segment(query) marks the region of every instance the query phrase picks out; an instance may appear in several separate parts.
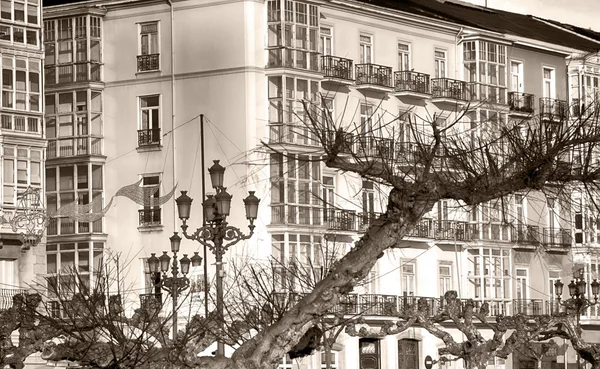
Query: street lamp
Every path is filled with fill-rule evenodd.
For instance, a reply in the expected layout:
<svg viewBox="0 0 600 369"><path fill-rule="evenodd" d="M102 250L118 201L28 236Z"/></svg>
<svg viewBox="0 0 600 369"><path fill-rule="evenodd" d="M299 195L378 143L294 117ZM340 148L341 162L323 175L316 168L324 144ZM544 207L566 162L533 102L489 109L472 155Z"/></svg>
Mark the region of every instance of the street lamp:
<svg viewBox="0 0 600 369"><path fill-rule="evenodd" d="M577 269L573 274L574 279L568 284L569 294L571 298L561 302L561 297L564 285L559 279L554 283L556 296L559 304L564 306L568 309L576 310L576 315L577 329L581 331L580 320L581 312L589 307L597 304L599 296L600 284L595 278L591 284L591 291L593 299L593 302L585 297L586 287L587 284L584 279L580 269ZM579 353L577 355L578 368L581 368Z"/></svg>
<svg viewBox="0 0 600 369"><path fill-rule="evenodd" d="M151 253L151 257L147 259L150 271L154 275L159 272L159 266L163 276L156 285L166 291L171 295L173 303L173 310L172 314L173 322L173 340L175 341L177 333L177 304L178 296L190 286L190 280L186 277L189 272L190 265L195 266L201 266L202 258L197 251L191 259L185 253L179 261L179 266L177 260L177 254L180 248L181 238L176 232L169 238L171 245L171 251L173 254L173 263L165 250L160 257L155 257L155 253ZM180 271L183 276L178 276ZM172 272L169 278L169 272Z"/></svg>
<svg viewBox="0 0 600 369"><path fill-rule="evenodd" d="M197 229L191 234L187 233L188 226L187 221L190 217L192 199L187 195L187 191L181 191L181 195L176 200L179 217L183 223L180 227L185 238L196 241L208 248L215 256L216 274L217 310L220 321L220 328L223 329L223 256L229 248L240 241L248 239L252 236L255 228L254 222L257 217L260 200L254 195L254 191L249 191L249 195L243 200L245 206L246 216L249 222L248 226L250 233L246 236L239 228L228 225L226 219L230 212L232 197L223 185L225 168L219 164L219 160L214 160L214 164L208 170L211 178L212 186L216 191L216 195L207 195L202 204L206 225ZM217 348L217 355L224 356L224 343L219 338Z"/></svg>

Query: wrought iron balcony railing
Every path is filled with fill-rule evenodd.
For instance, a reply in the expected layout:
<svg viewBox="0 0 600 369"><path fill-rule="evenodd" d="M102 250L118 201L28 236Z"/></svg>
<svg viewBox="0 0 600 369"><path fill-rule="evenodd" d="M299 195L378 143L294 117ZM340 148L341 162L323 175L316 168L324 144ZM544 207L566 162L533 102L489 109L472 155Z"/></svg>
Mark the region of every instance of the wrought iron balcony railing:
<svg viewBox="0 0 600 369"><path fill-rule="evenodd" d="M394 73L394 90L397 92L411 92L423 94L430 94L430 77L428 74L420 73L412 71L398 71Z"/></svg>
<svg viewBox="0 0 600 369"><path fill-rule="evenodd" d="M389 88L393 88L392 79L392 68L390 67L374 64L356 64L356 86L365 85L372 85L384 87Z"/></svg>
<svg viewBox="0 0 600 369"><path fill-rule="evenodd" d="M565 249L569 249L572 245L572 237L570 229L544 228L543 231L543 238L542 242L545 246L555 248Z"/></svg>
<svg viewBox="0 0 600 369"><path fill-rule="evenodd" d="M568 114L568 105L566 101L557 99L549 98L540 98L539 102L540 110L540 114L542 118L547 119L558 121L561 121L567 118Z"/></svg>
<svg viewBox="0 0 600 369"><path fill-rule="evenodd" d="M431 80L432 88L432 98L446 98L454 100L462 100L464 101L468 99L467 93L466 82L458 80L447 78L436 78Z"/></svg>
<svg viewBox="0 0 600 369"><path fill-rule="evenodd" d="M512 303L513 303L513 314L520 314L532 316L533 315L542 315L545 313L544 306L544 301L541 299L514 299Z"/></svg>
<svg viewBox="0 0 600 369"><path fill-rule="evenodd" d="M529 244L536 245L540 243L540 234L538 226L534 226L521 224L517 224L512 227L511 232L511 242L522 244Z"/></svg>
<svg viewBox="0 0 600 369"><path fill-rule="evenodd" d="M321 69L324 74L324 78L329 78L353 81L353 61L350 59L343 58L330 55L321 55Z"/></svg>
<svg viewBox="0 0 600 369"><path fill-rule="evenodd" d="M161 225L161 208L148 208L146 209L141 209L138 211L139 215L139 226L152 226Z"/></svg>
<svg viewBox="0 0 600 369"><path fill-rule="evenodd" d="M152 129L144 129L138 130L138 147L148 146L153 145L160 145L161 141L160 132L160 128L156 128Z"/></svg>
<svg viewBox="0 0 600 369"><path fill-rule="evenodd" d="M530 114L534 112L534 103L535 95L531 94L512 91L508 93L509 100L509 104L510 112L522 113L526 114Z"/></svg>
<svg viewBox="0 0 600 369"><path fill-rule="evenodd" d="M355 211L339 209L329 209L324 212L324 217L325 223L330 230L349 231L358 231L357 215Z"/></svg>
<svg viewBox="0 0 600 369"><path fill-rule="evenodd" d="M25 294L27 291L23 289L0 289L0 310L4 310L9 308L13 306L13 300L14 296L22 294Z"/></svg>
<svg viewBox="0 0 600 369"><path fill-rule="evenodd" d="M138 72L159 70L160 66L160 54L148 54L144 55L137 55L137 68Z"/></svg>

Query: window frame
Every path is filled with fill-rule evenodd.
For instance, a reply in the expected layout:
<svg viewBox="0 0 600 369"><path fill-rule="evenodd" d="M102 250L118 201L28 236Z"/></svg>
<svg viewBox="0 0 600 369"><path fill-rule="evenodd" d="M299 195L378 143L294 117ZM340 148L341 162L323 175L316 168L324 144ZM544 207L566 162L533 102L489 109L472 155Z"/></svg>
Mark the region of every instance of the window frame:
<svg viewBox="0 0 600 369"><path fill-rule="evenodd" d="M138 149L146 147L153 148L161 148L162 146L161 134L162 130L162 110L163 106L162 101L162 94L159 93L153 94L142 95L137 97L138 107L138 140L137 147ZM143 106L143 102L152 98L157 98L157 105ZM156 119L159 121L155 124L152 112L156 110ZM144 114L148 114L148 121L144 123Z"/></svg>
<svg viewBox="0 0 600 369"><path fill-rule="evenodd" d="M398 71L411 71L412 65L412 47L411 43L399 40L397 42L397 61ZM400 48L406 46L406 50Z"/></svg>
<svg viewBox="0 0 600 369"><path fill-rule="evenodd" d="M361 32L359 35L359 64L374 64L374 36L371 34ZM368 41L363 41L363 37L368 38Z"/></svg>
<svg viewBox="0 0 600 369"><path fill-rule="evenodd" d="M143 72L150 72L159 71L161 67L161 31L160 27L161 25L159 20L153 20L139 23L137 24L138 28L138 39L137 62L137 66L136 70L138 73ZM154 26L156 30L148 31L144 31L144 27L151 27Z"/></svg>
<svg viewBox="0 0 600 369"><path fill-rule="evenodd" d="M542 98L549 98L554 99L556 95L556 68L546 65L542 65ZM550 79L545 77L546 71L549 71L550 75ZM550 92L546 91L546 83L549 83L549 88ZM551 96L546 96L548 92Z"/></svg>
<svg viewBox="0 0 600 369"><path fill-rule="evenodd" d="M161 205L153 206L149 204L143 204L139 206L138 213L138 229L142 230L150 228L163 227L163 210ZM159 199L161 195L162 181L162 173L144 173L139 176L141 181L140 185L142 188L155 186L158 185L158 189L150 198Z"/></svg>

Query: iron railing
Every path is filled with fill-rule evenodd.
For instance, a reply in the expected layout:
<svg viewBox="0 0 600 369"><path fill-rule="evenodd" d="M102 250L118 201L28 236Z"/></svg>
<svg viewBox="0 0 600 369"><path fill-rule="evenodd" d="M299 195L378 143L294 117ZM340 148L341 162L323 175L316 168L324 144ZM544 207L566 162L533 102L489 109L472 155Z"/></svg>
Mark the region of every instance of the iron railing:
<svg viewBox="0 0 600 369"><path fill-rule="evenodd" d="M516 92L513 91L508 93L509 103L509 107L511 112L518 112L525 113L529 114L534 112L534 103L535 95L532 94Z"/></svg>
<svg viewBox="0 0 600 369"><path fill-rule="evenodd" d="M25 294L27 291L23 289L0 289L0 310L4 310L9 308L13 306L13 298L18 295L23 294Z"/></svg>
<svg viewBox="0 0 600 369"><path fill-rule="evenodd" d="M566 101L558 99L550 98L540 98L539 102L540 110L540 114L543 119L548 119L557 121L561 121L567 118L568 112L568 105Z"/></svg>
<svg viewBox="0 0 600 369"><path fill-rule="evenodd" d="M394 73L394 90L397 92L404 92L406 91L419 93L424 94L430 94L430 75L422 73L411 71L398 71Z"/></svg>
<svg viewBox="0 0 600 369"><path fill-rule="evenodd" d="M467 93L466 82L458 80L447 78L436 78L431 80L432 88L432 98L447 98L455 100L461 100L466 101L468 98Z"/></svg>
<svg viewBox="0 0 600 369"><path fill-rule="evenodd" d="M384 87L392 88L392 68L390 67L374 64L356 64L356 85L366 85L366 84L379 86Z"/></svg>
<svg viewBox="0 0 600 369"><path fill-rule="evenodd" d="M138 130L138 147L153 145L160 145L161 140L160 139L160 128L155 128L153 129L144 129Z"/></svg>
<svg viewBox="0 0 600 369"><path fill-rule="evenodd" d="M142 209L138 210L139 216L139 226L152 226L161 224L161 208L148 208L146 209Z"/></svg>
<svg viewBox="0 0 600 369"><path fill-rule="evenodd" d="M137 68L138 72L143 71L148 71L159 70L160 65L159 60L160 62L160 54L148 54L144 55L137 55Z"/></svg>
<svg viewBox="0 0 600 369"><path fill-rule="evenodd" d="M569 249L572 245L572 237L570 229L544 228L543 231L543 238L542 243L546 246L556 248L560 248Z"/></svg>
<svg viewBox="0 0 600 369"><path fill-rule="evenodd" d="M353 61L350 59L343 58L330 55L322 55L321 58L321 69L323 73L325 78L334 78L344 80L353 80Z"/></svg>

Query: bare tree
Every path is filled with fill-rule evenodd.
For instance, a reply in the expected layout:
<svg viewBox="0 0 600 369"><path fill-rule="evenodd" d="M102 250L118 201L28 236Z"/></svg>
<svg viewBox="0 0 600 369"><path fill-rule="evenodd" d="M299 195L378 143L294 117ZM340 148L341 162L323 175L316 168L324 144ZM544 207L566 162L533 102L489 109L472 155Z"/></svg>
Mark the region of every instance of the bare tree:
<svg viewBox="0 0 600 369"><path fill-rule="evenodd" d="M316 322L334 309L342 296L352 291L368 274L383 251L402 246L401 240L410 233L439 200L448 199L468 208L518 192L566 193L569 186L575 185L594 192L600 176L598 161L600 131L597 116L592 114L569 118L565 111L555 114L535 116L517 123L506 123L498 121L477 122L485 127L475 133L464 129L466 116L473 107L454 113L454 119L442 122L435 116L421 118L410 123L412 141L407 144L394 128L394 119L367 132L351 124L340 124L318 113L320 108L304 102L306 117L302 130L318 141L322 148L323 161L328 167L374 181L389 190L385 212L372 221L362 238L345 254L311 290L268 325L262 325L237 348L231 358L198 356L196 344L187 344L178 351L178 365L185 367L221 369L255 369L272 367L303 338ZM459 304L452 295L446 297L446 312L430 317L425 304L416 307L415 314L390 332L418 322L446 344L445 352L464 359L469 367L482 367L489 355L506 356L520 343L535 339L546 339L554 335L567 335L584 358L597 356L597 347L584 342L576 329L571 329L572 317L544 316L532 320L519 316L498 318L490 327L494 332L494 339L484 340L471 324L474 318L485 321L485 311L474 312L472 306ZM455 342L449 334L438 328L439 319L454 321L467 336L466 342ZM571 160L574 152L584 153L576 164ZM515 329L506 339L501 339L510 329Z"/></svg>

